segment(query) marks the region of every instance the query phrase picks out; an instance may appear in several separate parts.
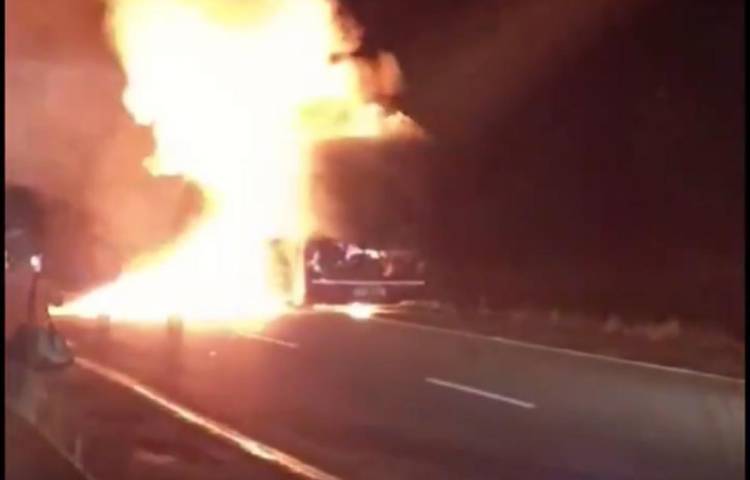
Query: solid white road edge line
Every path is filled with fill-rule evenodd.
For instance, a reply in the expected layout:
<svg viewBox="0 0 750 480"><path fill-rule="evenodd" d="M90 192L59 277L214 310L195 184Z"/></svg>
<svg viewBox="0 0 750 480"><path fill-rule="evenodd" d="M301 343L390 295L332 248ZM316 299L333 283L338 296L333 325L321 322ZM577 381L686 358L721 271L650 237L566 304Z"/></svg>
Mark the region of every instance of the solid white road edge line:
<svg viewBox="0 0 750 480"><path fill-rule="evenodd" d="M236 330L231 331L237 335L243 338L261 341L263 342L292 349L296 349L300 346L296 343L290 342L278 339L257 334L241 332Z"/></svg>
<svg viewBox="0 0 750 480"><path fill-rule="evenodd" d="M168 399L154 390L129 376L92 360L81 357L76 357L76 364L81 367L140 395L160 407L174 414L185 422L192 424L212 435L233 444L252 456L264 459L311 480L339 480L339 478L324 472L272 447L268 446L250 438L228 426L222 424Z"/></svg>
<svg viewBox="0 0 750 480"><path fill-rule="evenodd" d="M428 383L439 386L444 387L490 399L507 403L522 408L533 409L537 406L533 403L521 400L476 388L432 377L428 377L424 379Z"/></svg>
<svg viewBox="0 0 750 480"><path fill-rule="evenodd" d="M679 374L696 376L708 379L745 385L745 379L737 378L716 374L697 371L685 368L667 366L645 362L614 357L568 349L560 347L554 347L497 336L489 336L477 333L396 320L383 318L376 315L369 320L399 326L482 340L496 342L525 348L545 351L598 360L607 362L646 368Z"/></svg>

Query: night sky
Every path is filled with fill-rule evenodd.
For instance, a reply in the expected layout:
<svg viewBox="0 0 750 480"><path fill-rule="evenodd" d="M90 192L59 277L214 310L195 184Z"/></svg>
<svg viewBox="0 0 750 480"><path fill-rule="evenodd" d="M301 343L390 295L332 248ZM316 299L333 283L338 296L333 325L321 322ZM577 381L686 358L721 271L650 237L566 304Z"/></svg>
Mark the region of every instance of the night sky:
<svg viewBox="0 0 750 480"><path fill-rule="evenodd" d="M470 277L492 263L491 276L528 277L528 283L567 283L563 297L611 302L615 291L621 294L615 303L637 303L657 290L667 309L692 296L721 309L723 315L741 315L744 253L744 6L742 1L573 2L539 1L412 1L402 8L394 2L352 0L351 7L367 27L369 47L393 50L400 59L408 87L403 99L408 111L440 140L443 156L436 160L435 223L427 238L441 253L449 253Z"/></svg>

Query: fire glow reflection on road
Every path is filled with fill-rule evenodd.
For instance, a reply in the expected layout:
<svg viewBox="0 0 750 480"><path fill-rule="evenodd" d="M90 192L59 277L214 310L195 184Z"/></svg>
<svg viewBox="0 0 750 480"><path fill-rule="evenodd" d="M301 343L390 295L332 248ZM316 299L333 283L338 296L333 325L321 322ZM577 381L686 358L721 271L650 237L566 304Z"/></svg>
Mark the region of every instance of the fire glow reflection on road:
<svg viewBox="0 0 750 480"><path fill-rule="evenodd" d="M321 312L331 312L345 315L357 321L365 321L371 319L380 311L380 307L375 304L370 304L356 302L342 305L324 304L317 304L312 307L314 311Z"/></svg>
<svg viewBox="0 0 750 480"><path fill-rule="evenodd" d="M256 441L229 427L216 422L174 402L134 379L120 372L114 370L89 359L79 357L75 360L77 365L106 379L129 389L175 415L179 418L201 429L206 432L231 443L252 455L277 464L290 471L312 480L338 480L336 477L304 463L280 451Z"/></svg>
<svg viewBox="0 0 750 480"><path fill-rule="evenodd" d="M344 309L351 318L355 320L362 321L369 320L373 316L376 311L376 307L373 305L364 304L360 303L354 303L346 306Z"/></svg>

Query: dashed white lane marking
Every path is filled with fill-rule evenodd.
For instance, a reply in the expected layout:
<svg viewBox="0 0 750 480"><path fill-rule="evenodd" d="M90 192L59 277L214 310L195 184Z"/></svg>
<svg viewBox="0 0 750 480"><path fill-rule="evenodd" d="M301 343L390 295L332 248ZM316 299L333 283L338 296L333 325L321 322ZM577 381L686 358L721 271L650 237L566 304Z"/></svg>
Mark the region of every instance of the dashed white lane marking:
<svg viewBox="0 0 750 480"><path fill-rule="evenodd" d="M243 338L255 340L275 345L292 349L296 349L300 346L296 343L290 342L283 340L278 339L257 334L238 331L234 330L233 333Z"/></svg>
<svg viewBox="0 0 750 480"><path fill-rule="evenodd" d="M497 336L489 336L477 333L427 325L385 318L375 315L370 320L382 323L409 328L481 340L490 341L523 348L544 351L613 363L662 371L677 374L688 375L737 384L744 385L745 379L730 377L722 375L697 371L684 368L667 366L585 352L558 347L554 347Z"/></svg>
<svg viewBox="0 0 750 480"><path fill-rule="evenodd" d="M340 280L322 279L317 280L312 280L310 283L320 285L332 285L336 286L340 285L353 286L381 286L385 287L390 286L424 286L425 282L421 280L348 280L344 279Z"/></svg>
<svg viewBox="0 0 750 480"><path fill-rule="evenodd" d="M150 388L125 374L86 358L76 357L76 364L81 367L134 392L175 415L186 422L192 424L206 432L232 444L251 455L276 464L294 473L311 480L339 480L339 478L322 471L272 447L268 446L246 436L228 426L222 424L202 415L167 398Z"/></svg>
<svg viewBox="0 0 750 480"><path fill-rule="evenodd" d="M536 404L525 401L472 387L431 377L428 377L424 380L428 383L439 386L444 387L471 394L490 399L507 403L521 408L532 409L536 408Z"/></svg>

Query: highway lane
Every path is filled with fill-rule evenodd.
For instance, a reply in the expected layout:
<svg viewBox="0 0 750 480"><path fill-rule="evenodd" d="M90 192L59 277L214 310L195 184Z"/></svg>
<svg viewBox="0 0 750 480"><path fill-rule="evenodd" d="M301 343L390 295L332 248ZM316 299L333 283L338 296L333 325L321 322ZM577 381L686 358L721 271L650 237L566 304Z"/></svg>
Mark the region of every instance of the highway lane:
<svg viewBox="0 0 750 480"><path fill-rule="evenodd" d="M64 325L80 353L131 375L171 397L341 478L500 478L571 479L744 478L744 385L510 345L482 338L448 334L376 321L358 322L333 314L295 315L273 323L259 335L242 336L227 332L208 332L187 336L180 350L169 349L162 330L114 327L107 342L91 334L91 330Z"/></svg>
<svg viewBox="0 0 750 480"><path fill-rule="evenodd" d="M618 460L634 465L636 473L652 468L656 472L665 464L685 464L684 457L689 454L695 463L694 478L703 478L717 472L711 469L720 464L731 465L730 469L742 470L744 439L744 384L719 381L701 376L677 374L659 369L642 368L619 362L605 362L595 359L489 341L484 338L456 336L428 330L409 328L394 328L392 323L373 322L371 326L377 333L370 336L378 342L377 350L394 359L396 364L419 364L414 360L421 358L420 369L426 374L442 371L445 379L501 393L514 392L515 396L541 404L536 413L550 430L555 428L580 439L568 445L581 453L602 451L603 456L617 451ZM309 337L315 339L313 331L322 327L306 321ZM335 342L337 329L327 332L325 340ZM585 464L588 460L584 458L575 461Z"/></svg>

